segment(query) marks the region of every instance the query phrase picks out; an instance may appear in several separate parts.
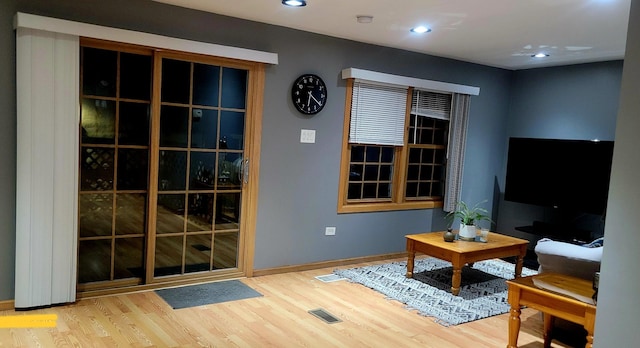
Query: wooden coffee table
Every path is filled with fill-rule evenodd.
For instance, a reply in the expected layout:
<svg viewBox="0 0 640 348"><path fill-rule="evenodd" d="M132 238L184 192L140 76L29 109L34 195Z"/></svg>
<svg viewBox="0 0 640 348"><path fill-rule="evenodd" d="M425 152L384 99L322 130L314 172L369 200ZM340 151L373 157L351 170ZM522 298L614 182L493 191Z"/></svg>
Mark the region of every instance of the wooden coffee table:
<svg viewBox="0 0 640 348"><path fill-rule="evenodd" d="M412 278L413 274L415 255L418 252L444 260L452 263L453 272L451 292L455 295L459 295L461 280L461 270L463 266L479 261L512 256L517 256L517 261L515 267L515 278L520 277L523 265L523 259L526 254L528 241L521 239L490 232L487 243L457 240L453 242L445 242L443 238L444 232L432 232L428 233L406 235L408 259L406 278Z"/></svg>
<svg viewBox="0 0 640 348"><path fill-rule="evenodd" d="M516 348L520 327L520 320L521 306L526 306L544 312L544 348L550 347L551 341L551 333L555 316L569 321L583 325L587 332L585 348L592 348L596 311L596 306L592 298L594 292L591 281L560 274L550 273L541 274L507 281L509 290L508 299L511 306L509 322L509 342L506 348Z"/></svg>

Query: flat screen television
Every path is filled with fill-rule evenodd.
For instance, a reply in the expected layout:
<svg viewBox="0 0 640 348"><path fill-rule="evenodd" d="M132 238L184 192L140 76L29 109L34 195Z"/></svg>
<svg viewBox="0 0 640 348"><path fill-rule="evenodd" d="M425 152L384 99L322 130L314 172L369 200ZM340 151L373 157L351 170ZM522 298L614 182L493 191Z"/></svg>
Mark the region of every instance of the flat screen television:
<svg viewBox="0 0 640 348"><path fill-rule="evenodd" d="M614 141L563 140L559 139L512 138L509 141L505 193L505 200L510 201L586 213L603 215L606 209Z"/></svg>

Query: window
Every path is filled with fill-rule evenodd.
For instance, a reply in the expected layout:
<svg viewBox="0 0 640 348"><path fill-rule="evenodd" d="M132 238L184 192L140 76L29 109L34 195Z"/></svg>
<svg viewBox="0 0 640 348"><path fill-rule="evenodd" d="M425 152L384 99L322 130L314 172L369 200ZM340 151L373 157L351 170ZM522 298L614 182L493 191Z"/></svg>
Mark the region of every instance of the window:
<svg viewBox="0 0 640 348"><path fill-rule="evenodd" d="M400 96L404 103L399 116L390 116L386 114L380 118L380 108L389 109L390 100L388 95L369 97L363 96L363 86L368 84L357 79L349 78L347 85L347 94L346 103L338 210L341 213L414 209L442 207L446 188L446 171L450 123L449 119L452 107L452 93L427 91L411 88L404 88ZM375 126L363 131L372 133L355 137L354 124L362 124L361 117L375 125L384 132L400 124L401 129L399 142L377 142L368 139L388 139L378 134ZM374 93L379 93L380 89L373 88ZM363 100L370 104L363 107ZM362 111L371 113L363 116Z"/></svg>

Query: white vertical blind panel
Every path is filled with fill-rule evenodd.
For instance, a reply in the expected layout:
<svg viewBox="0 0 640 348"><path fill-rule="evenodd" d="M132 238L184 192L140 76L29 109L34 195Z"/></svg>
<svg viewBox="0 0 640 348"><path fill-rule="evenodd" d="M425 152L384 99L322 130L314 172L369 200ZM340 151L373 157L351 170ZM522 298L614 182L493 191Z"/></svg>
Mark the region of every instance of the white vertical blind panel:
<svg viewBox="0 0 640 348"><path fill-rule="evenodd" d="M77 184L78 122L79 41L77 36L65 35L31 29L19 28L17 34L17 135L16 254L15 308L26 308L75 301L76 266L77 214Z"/></svg>
<svg viewBox="0 0 640 348"><path fill-rule="evenodd" d="M387 86L356 81L354 85L352 98L349 143L388 145L404 146L404 131L407 95L407 88Z"/></svg>
<svg viewBox="0 0 640 348"><path fill-rule="evenodd" d="M419 116L423 116L446 120L450 120L451 104L451 95L449 94L438 93L429 91L418 90L416 89L413 93L412 109L411 113Z"/></svg>

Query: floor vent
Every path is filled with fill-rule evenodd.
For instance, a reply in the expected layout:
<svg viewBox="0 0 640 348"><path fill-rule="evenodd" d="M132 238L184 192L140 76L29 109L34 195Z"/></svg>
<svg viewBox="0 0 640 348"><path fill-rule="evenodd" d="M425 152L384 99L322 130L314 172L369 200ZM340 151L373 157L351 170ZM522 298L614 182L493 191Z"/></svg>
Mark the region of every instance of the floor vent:
<svg viewBox="0 0 640 348"><path fill-rule="evenodd" d="M347 279L334 274L329 274L327 275L316 276L315 278L323 282L333 282Z"/></svg>
<svg viewBox="0 0 640 348"><path fill-rule="evenodd" d="M315 310L310 310L309 313L319 318L325 322L329 324L337 323L343 321L338 318L327 312L326 310L322 309L313 309Z"/></svg>

